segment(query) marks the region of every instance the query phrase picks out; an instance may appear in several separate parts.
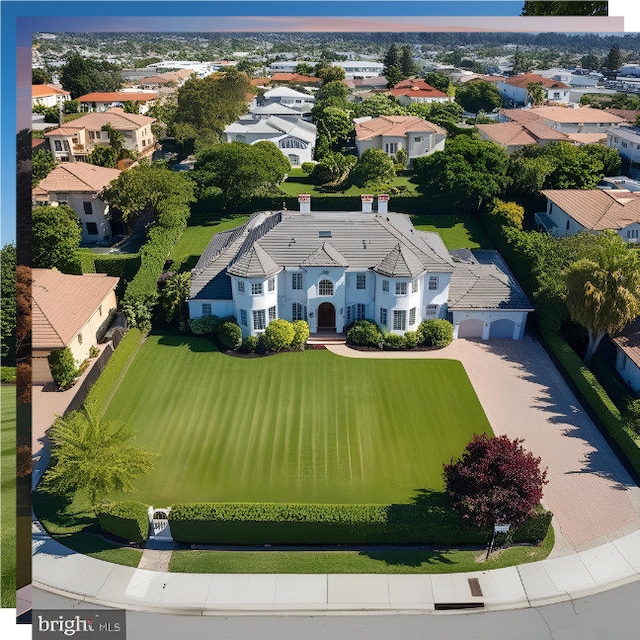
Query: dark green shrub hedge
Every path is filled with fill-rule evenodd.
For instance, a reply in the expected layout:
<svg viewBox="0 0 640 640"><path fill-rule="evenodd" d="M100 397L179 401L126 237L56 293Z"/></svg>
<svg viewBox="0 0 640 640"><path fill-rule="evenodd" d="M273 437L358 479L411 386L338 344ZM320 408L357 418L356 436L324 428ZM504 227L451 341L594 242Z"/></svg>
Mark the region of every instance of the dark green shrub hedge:
<svg viewBox="0 0 640 640"><path fill-rule="evenodd" d="M407 344L404 335L389 333L383 336L382 346L384 350L406 350Z"/></svg>
<svg viewBox="0 0 640 640"><path fill-rule="evenodd" d="M4 366L0 366L0 372L1 377L0 381L3 383L16 383L16 367Z"/></svg>
<svg viewBox="0 0 640 640"><path fill-rule="evenodd" d="M258 344L258 336L248 336L243 340L239 350L243 353L253 353L257 350Z"/></svg>
<svg viewBox="0 0 640 640"><path fill-rule="evenodd" d="M379 505L357 504L342 505L255 503L195 503L197 504L173 504L168 518L174 540L183 543L216 544L425 544L459 545L464 544L486 544L492 535L490 529L479 529L466 524L444 505L406 504ZM530 537L540 535L543 526L523 530L522 541L537 542L545 537Z"/></svg>
<svg viewBox="0 0 640 640"><path fill-rule="evenodd" d="M242 344L242 332L240 326L233 322L224 322L220 327L218 333L218 338L224 346L230 349L236 349Z"/></svg>
<svg viewBox="0 0 640 640"><path fill-rule="evenodd" d="M295 336L295 331L292 323L284 319L277 319L270 322L267 326L264 333L264 344L269 351L278 352L289 347L292 343Z"/></svg>
<svg viewBox="0 0 640 640"><path fill-rule="evenodd" d="M553 515L552 513L539 506L531 513L526 521L512 532L507 533L507 541L515 543L540 542L545 538L550 527Z"/></svg>
<svg viewBox="0 0 640 640"><path fill-rule="evenodd" d="M121 277L130 282L136 275L141 265L141 255L137 253L135 254L116 254L98 255L94 256L94 268L96 273L104 273L110 276Z"/></svg>
<svg viewBox="0 0 640 640"><path fill-rule="evenodd" d="M191 330L195 335L210 335L217 334L220 326L220 318L215 315L211 315L207 316L201 316L196 318L190 319L188 323Z"/></svg>
<svg viewBox="0 0 640 640"><path fill-rule="evenodd" d="M49 367L54 381L59 388L67 387L78 375L78 371L72 354L69 348L65 347L64 349L56 350L52 351L48 356Z"/></svg>
<svg viewBox="0 0 640 640"><path fill-rule="evenodd" d="M140 502L131 501L127 502L109 503L101 505L96 509L96 514L100 525L103 530L113 535L123 539L138 543L145 542L148 537L149 522L147 505Z"/></svg>
<svg viewBox="0 0 640 640"><path fill-rule="evenodd" d="M418 328L418 332L420 343L429 346L437 347L441 348L450 345L453 339L453 326L447 319L431 319L422 321Z"/></svg>
<svg viewBox="0 0 640 640"><path fill-rule="evenodd" d="M346 343L361 346L366 346L379 348L382 344L383 336L375 322L368 320L360 320L355 322L347 329L346 336Z"/></svg>
<svg viewBox="0 0 640 640"><path fill-rule="evenodd" d="M404 335L407 350L408 349L413 349L418 345L419 341L419 337L416 331L407 331Z"/></svg>

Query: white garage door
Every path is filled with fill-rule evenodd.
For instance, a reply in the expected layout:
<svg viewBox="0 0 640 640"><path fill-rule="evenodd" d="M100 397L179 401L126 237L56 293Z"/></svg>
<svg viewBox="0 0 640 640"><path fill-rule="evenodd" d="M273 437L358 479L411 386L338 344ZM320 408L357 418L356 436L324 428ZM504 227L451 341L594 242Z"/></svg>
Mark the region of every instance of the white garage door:
<svg viewBox="0 0 640 640"><path fill-rule="evenodd" d="M490 338L513 338L515 327L515 322L511 320L507 319L502 319L492 322L490 328Z"/></svg>
<svg viewBox="0 0 640 640"><path fill-rule="evenodd" d="M458 338L481 338L483 330L484 322L479 319L469 319L460 322L458 326Z"/></svg>

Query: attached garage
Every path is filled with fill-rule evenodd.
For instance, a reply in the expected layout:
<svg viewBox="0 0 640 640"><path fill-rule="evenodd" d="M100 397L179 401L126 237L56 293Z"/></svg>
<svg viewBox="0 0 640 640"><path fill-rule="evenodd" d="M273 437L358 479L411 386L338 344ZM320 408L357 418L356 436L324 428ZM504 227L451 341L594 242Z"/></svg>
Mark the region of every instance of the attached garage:
<svg viewBox="0 0 640 640"><path fill-rule="evenodd" d="M481 319L468 319L461 321L458 325L458 338L481 338L483 333L484 323Z"/></svg>
<svg viewBox="0 0 640 640"><path fill-rule="evenodd" d="M490 326L489 338L511 338L514 336L514 332L516 325L514 321L510 319L500 319L492 322Z"/></svg>

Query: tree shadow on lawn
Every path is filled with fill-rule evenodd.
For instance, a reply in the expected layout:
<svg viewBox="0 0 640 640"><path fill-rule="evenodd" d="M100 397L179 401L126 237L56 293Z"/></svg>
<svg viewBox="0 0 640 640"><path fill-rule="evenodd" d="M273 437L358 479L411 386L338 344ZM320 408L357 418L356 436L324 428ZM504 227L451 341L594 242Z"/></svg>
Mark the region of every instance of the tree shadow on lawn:
<svg viewBox="0 0 640 640"><path fill-rule="evenodd" d="M362 551L357 555L362 556L393 566L418 567L425 565L452 565L456 563L446 555L450 550L443 551L435 550L425 550L421 551L413 550L399 550L397 551L382 551L378 552L370 551Z"/></svg>

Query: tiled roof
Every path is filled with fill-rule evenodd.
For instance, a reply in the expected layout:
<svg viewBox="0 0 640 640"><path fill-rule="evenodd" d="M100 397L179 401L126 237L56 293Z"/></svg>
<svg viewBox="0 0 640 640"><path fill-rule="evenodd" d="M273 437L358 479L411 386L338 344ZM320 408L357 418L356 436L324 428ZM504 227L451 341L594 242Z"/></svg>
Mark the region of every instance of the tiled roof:
<svg viewBox="0 0 640 640"><path fill-rule="evenodd" d="M109 123L115 130L136 130L149 124L156 122L154 118L136 114L124 113L123 108L112 108L105 112L96 112L90 113L67 124L63 127L45 133L45 137L60 135L74 135L79 130L85 128L92 130L98 130L105 124Z"/></svg>
<svg viewBox="0 0 640 640"><path fill-rule="evenodd" d="M513 276L497 251L473 251L473 260L469 262L460 262L456 264L450 280L448 308L452 310L482 309L491 310L522 310L533 311L532 305L523 290Z"/></svg>
<svg viewBox="0 0 640 640"><path fill-rule="evenodd" d="M635 123L637 118L640 114L640 110L618 109L610 108L605 110L607 112L616 115L624 120L628 123L633 124Z"/></svg>
<svg viewBox="0 0 640 640"><path fill-rule="evenodd" d="M100 274L68 275L55 270L43 269L33 269L32 273L33 277L32 288L33 347L37 349L57 349L66 347L84 326L108 294L117 286L119 278Z"/></svg>
<svg viewBox="0 0 640 640"><path fill-rule="evenodd" d="M619 334L613 338L614 343L640 368L640 317L630 324Z"/></svg>
<svg viewBox="0 0 640 640"><path fill-rule="evenodd" d="M275 98L284 97L300 98L309 101L314 101L315 97L295 90L288 87L277 87L264 93L265 99L271 99Z"/></svg>
<svg viewBox="0 0 640 640"><path fill-rule="evenodd" d="M82 95L78 98L81 103L88 102L117 102L134 101L143 102L157 99L157 93L151 92L107 92L105 93L96 92Z"/></svg>
<svg viewBox="0 0 640 640"><path fill-rule="evenodd" d="M405 95L409 96L420 97L449 98L446 94L436 89L432 86L422 80L417 79L415 80L404 80L396 84L390 92L394 96Z"/></svg>
<svg viewBox="0 0 640 640"><path fill-rule="evenodd" d="M520 145L536 144L537 140L527 131L523 125L513 122L503 122L505 123L487 124L482 124L476 125L478 129L486 135L491 140L499 144L507 146Z"/></svg>
<svg viewBox="0 0 640 640"><path fill-rule="evenodd" d="M256 121L242 118L238 121L228 126L224 129L224 134L256 134L271 137L286 135L297 137L308 142L313 142L316 137L316 126L301 119L294 122L275 116L270 116Z"/></svg>
<svg viewBox="0 0 640 640"><path fill-rule="evenodd" d="M121 171L117 169L103 167L81 162L74 163L69 162L58 164L37 186L38 193L59 192L88 192L97 193L101 191L120 175Z"/></svg>
<svg viewBox="0 0 640 640"><path fill-rule="evenodd" d="M349 266L348 260L328 242L324 242L302 262L300 266L307 267L332 267L336 266L341 267L345 267Z"/></svg>
<svg viewBox="0 0 640 640"><path fill-rule="evenodd" d="M585 107L578 107L574 108L568 107L541 106L528 109L509 109L501 111L511 119L521 122L530 121L534 117L551 122L566 124L579 123L592 123L619 124L624 122L623 119L607 111Z"/></svg>
<svg viewBox="0 0 640 640"><path fill-rule="evenodd" d="M374 271L383 275L391 277L413 277L425 271L423 264L411 250L398 244L393 248L389 254L373 268Z"/></svg>
<svg viewBox="0 0 640 640"><path fill-rule="evenodd" d="M542 190L542 194L585 228L591 230L620 229L634 222L640 222L640 194L634 193L622 189L610 190L594 189L590 190L570 189L563 190Z"/></svg>
<svg viewBox="0 0 640 640"><path fill-rule="evenodd" d="M320 78L314 76L300 75L302 74L283 72L274 73L269 80L276 82L292 82L298 84L316 84L321 82Z"/></svg>
<svg viewBox="0 0 640 640"><path fill-rule="evenodd" d="M603 144L606 143L607 135L605 131L601 133L566 133L567 139L575 142L579 144L588 144L599 143Z"/></svg>
<svg viewBox="0 0 640 640"><path fill-rule="evenodd" d="M41 84L37 85L32 85L32 98L44 97L54 95L65 95L70 96L69 92L52 86L47 84Z"/></svg>
<svg viewBox="0 0 640 640"><path fill-rule="evenodd" d="M410 132L433 132L446 135L446 131L442 127L421 118L414 116L380 116L357 124L355 128L356 130L356 137L361 140L373 138L381 135L390 136L403 136Z"/></svg>
<svg viewBox="0 0 640 640"><path fill-rule="evenodd" d="M531 83L539 83L544 87L550 89L550 88L569 89L569 85L562 82L547 78L537 74L530 73L528 74L523 74L507 78L503 78L502 81L510 85L518 87L525 88Z"/></svg>
<svg viewBox="0 0 640 640"><path fill-rule="evenodd" d="M230 274L245 278L270 277L282 269L262 248L257 241L244 253L239 255L235 261L233 261L227 271Z"/></svg>

